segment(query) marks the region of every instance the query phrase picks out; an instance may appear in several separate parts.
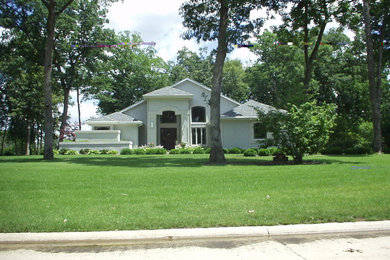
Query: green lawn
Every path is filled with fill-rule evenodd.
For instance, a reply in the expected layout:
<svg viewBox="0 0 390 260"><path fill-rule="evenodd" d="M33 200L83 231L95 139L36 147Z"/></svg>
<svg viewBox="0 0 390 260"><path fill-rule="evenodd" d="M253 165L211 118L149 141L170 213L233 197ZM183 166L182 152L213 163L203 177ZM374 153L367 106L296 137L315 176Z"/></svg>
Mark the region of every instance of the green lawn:
<svg viewBox="0 0 390 260"><path fill-rule="evenodd" d="M208 161L208 155L83 156L57 156L53 162L45 162L40 157L0 157L0 232L31 232L153 229L166 228L288 224L390 219L390 155L354 156L312 156L304 159L313 160L321 164L280 166L265 166L255 165L261 160L271 160L271 157L244 158L240 155L227 155L230 164L223 166L212 166L204 164Z"/></svg>

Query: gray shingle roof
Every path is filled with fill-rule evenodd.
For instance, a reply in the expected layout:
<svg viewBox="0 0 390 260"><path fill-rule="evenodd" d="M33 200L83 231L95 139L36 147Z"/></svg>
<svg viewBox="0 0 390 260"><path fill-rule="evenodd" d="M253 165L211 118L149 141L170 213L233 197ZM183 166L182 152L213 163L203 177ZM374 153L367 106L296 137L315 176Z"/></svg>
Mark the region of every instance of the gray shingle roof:
<svg viewBox="0 0 390 260"><path fill-rule="evenodd" d="M170 96L175 97L189 97L194 95L192 94L187 92L179 89L174 88L170 86L169 87L165 87L151 92L144 95L144 97L166 97Z"/></svg>
<svg viewBox="0 0 390 260"><path fill-rule="evenodd" d="M277 109L273 107L262 103L257 102L253 100L249 100L249 101L241 105L236 107L229 111L224 113L221 118L257 118L257 113L256 108L257 108L266 113L270 112L269 111L275 110Z"/></svg>
<svg viewBox="0 0 390 260"><path fill-rule="evenodd" d="M126 115L120 112L114 112L116 113L109 114L101 117L88 120L87 123L90 122L133 122L134 120L135 119L130 116Z"/></svg>

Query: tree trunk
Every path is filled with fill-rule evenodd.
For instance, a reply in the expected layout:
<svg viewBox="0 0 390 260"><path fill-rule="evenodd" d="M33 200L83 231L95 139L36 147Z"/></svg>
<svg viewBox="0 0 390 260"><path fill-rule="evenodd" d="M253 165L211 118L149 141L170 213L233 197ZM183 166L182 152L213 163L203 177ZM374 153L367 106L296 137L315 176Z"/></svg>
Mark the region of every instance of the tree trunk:
<svg viewBox="0 0 390 260"><path fill-rule="evenodd" d="M51 84L52 64L52 57L54 45L54 39L55 17L55 0L50 0L47 7L48 9L47 34L46 48L45 53L45 60L44 83L44 88L45 96L44 94L45 114L45 123L44 130L45 128L44 155L44 160L51 160L54 158L53 151L53 128L52 105L52 88Z"/></svg>
<svg viewBox="0 0 390 260"><path fill-rule="evenodd" d="M26 146L25 155L30 155L30 151L31 135L31 122L28 118L27 120L27 124L26 141Z"/></svg>
<svg viewBox="0 0 390 260"><path fill-rule="evenodd" d="M3 137L2 135L1 150L0 155L3 155L5 140L7 134L8 122L8 118L7 116L6 121L4 126L4 130L2 131Z"/></svg>
<svg viewBox="0 0 390 260"><path fill-rule="evenodd" d="M228 21L228 4L227 0L221 0L220 3L221 3L220 12L218 43L216 59L215 64L213 69L212 88L210 102L210 132L211 150L209 160L210 163L215 164L224 164L226 161L223 150L222 146L220 124L220 98L221 94L222 74L225 59L227 51L227 38L226 34Z"/></svg>
<svg viewBox="0 0 390 260"><path fill-rule="evenodd" d="M373 41L371 31L371 22L369 0L363 0L363 16L365 27L366 44L367 52L368 80L369 78L369 89L371 105L374 133L373 148L375 152L382 153L382 145L381 122L381 112L380 108L381 104L381 81L377 82L379 85L376 84L375 79L375 67L373 47Z"/></svg>
<svg viewBox="0 0 390 260"><path fill-rule="evenodd" d="M68 110L69 101L69 97L70 89L66 87L66 86L65 82L62 82L63 81L61 78L61 83L63 88L64 93L63 106L63 111L61 120L60 133L59 142L62 142L64 138L65 128L67 124ZM64 83L65 85L62 84Z"/></svg>
<svg viewBox="0 0 390 260"><path fill-rule="evenodd" d="M78 116L78 129L81 130L81 110L80 95L79 87L77 86L76 90L77 94L76 92L77 96L77 100Z"/></svg>

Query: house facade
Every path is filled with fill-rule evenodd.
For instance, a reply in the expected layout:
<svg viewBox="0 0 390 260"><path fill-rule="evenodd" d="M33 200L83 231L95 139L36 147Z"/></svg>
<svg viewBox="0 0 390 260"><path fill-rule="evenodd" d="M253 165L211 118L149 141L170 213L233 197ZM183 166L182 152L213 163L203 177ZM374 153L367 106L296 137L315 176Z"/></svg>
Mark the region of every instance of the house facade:
<svg viewBox="0 0 390 260"><path fill-rule="evenodd" d="M211 89L191 79L185 79L173 85L159 89L143 95L143 100L119 111L108 115L86 121L86 123L92 127L92 131L76 131L76 143L62 143L59 147L79 150L83 148L98 149L110 149L119 150L125 148L133 148L152 143L156 145L161 145L168 150L174 148L176 144L183 143L190 145L196 145L209 146L209 136L210 108L209 103ZM251 100L243 104L221 94L221 129L222 143L224 148L238 147L243 148L258 147L257 141L266 137L266 133L263 126L257 120L256 108L260 109L265 112L276 109L270 106Z"/></svg>

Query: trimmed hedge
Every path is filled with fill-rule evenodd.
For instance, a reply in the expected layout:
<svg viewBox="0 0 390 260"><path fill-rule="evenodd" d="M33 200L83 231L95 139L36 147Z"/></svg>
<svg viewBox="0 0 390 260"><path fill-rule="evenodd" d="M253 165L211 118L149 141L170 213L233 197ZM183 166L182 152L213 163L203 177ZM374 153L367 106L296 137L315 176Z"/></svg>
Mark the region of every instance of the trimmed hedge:
<svg viewBox="0 0 390 260"><path fill-rule="evenodd" d="M128 148L125 148L120 151L120 155L130 155L134 154L134 151L133 150Z"/></svg>
<svg viewBox="0 0 390 260"><path fill-rule="evenodd" d="M230 149L229 150L229 154L241 154L242 153L242 149L237 147L235 147Z"/></svg>
<svg viewBox="0 0 390 260"><path fill-rule="evenodd" d="M244 151L244 156L247 157L253 157L257 155L257 151L255 149L251 148L248 149Z"/></svg>

